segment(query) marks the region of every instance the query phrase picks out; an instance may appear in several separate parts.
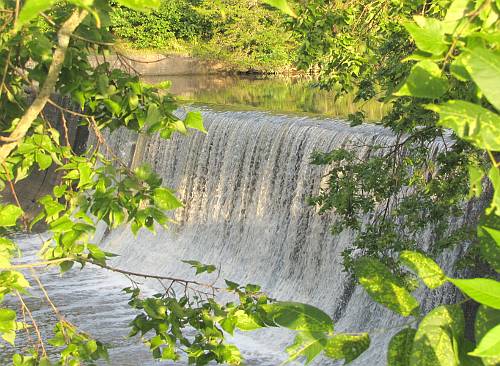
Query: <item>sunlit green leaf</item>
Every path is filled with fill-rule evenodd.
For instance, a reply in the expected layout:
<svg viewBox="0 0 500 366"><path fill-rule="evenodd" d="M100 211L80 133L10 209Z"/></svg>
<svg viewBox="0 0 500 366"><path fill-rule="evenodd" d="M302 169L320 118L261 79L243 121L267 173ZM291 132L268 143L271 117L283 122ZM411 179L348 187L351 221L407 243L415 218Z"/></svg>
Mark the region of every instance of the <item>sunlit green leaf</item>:
<svg viewBox="0 0 500 366"><path fill-rule="evenodd" d="M36 17L42 12L47 10L55 4L56 0L26 0L19 13L14 30L18 30L26 24Z"/></svg>
<svg viewBox="0 0 500 366"><path fill-rule="evenodd" d="M362 333L360 334L338 334L328 339L328 343L325 347L325 355L330 358L337 360L344 359L346 364L356 359L370 347L370 336L366 333Z"/></svg>
<svg viewBox="0 0 500 366"><path fill-rule="evenodd" d="M482 192L482 181L485 176L485 174L483 170L473 165L469 165L468 167L469 179L469 193L468 197L470 198L475 197L480 197L480 196Z"/></svg>
<svg viewBox="0 0 500 366"><path fill-rule="evenodd" d="M295 17L297 16L293 10L290 6L287 0L262 0L264 4L265 3L271 6L276 8L286 14L290 16Z"/></svg>
<svg viewBox="0 0 500 366"><path fill-rule="evenodd" d="M17 222L17 220L22 216L23 212L21 208L15 205L10 204L0 208L0 226L7 227L15 226Z"/></svg>
<svg viewBox="0 0 500 366"><path fill-rule="evenodd" d="M500 282L492 279L485 278L463 279L455 279L449 278L448 280L460 289L464 293L476 301L480 303L496 309L500 309Z"/></svg>
<svg viewBox="0 0 500 366"><path fill-rule="evenodd" d="M306 365L313 361L323 350L327 343L327 339L324 333L318 332L298 332L296 336L293 344L289 346L286 350L289 355L288 361L292 361L298 359L296 358L304 357L306 361L305 363Z"/></svg>
<svg viewBox="0 0 500 366"><path fill-rule="evenodd" d="M488 100L496 109L500 111L500 89L497 82L500 80L500 52L487 49L483 47L474 47L466 52L463 59L463 62L468 72L473 80L479 87Z"/></svg>
<svg viewBox="0 0 500 366"><path fill-rule="evenodd" d="M201 262L193 260L183 260L182 262L189 264L194 268L196 269L196 274L206 273L210 273L214 272L217 268L216 266L203 264Z"/></svg>
<svg viewBox="0 0 500 366"><path fill-rule="evenodd" d="M409 75L404 84L395 94L398 96L412 96L422 98L428 98L432 99L441 97L448 90L448 81L442 76L442 72L439 66L435 63L429 60L423 60L414 65Z"/></svg>
<svg viewBox="0 0 500 366"><path fill-rule="evenodd" d="M500 323L486 333L481 339L477 347L474 351L469 353L471 355L482 357L492 358L490 357L500 358Z"/></svg>
<svg viewBox="0 0 500 366"><path fill-rule="evenodd" d="M479 245L481 256L498 272L500 272L500 216L493 214L482 216L478 226L478 237L480 242Z"/></svg>
<svg viewBox="0 0 500 366"><path fill-rule="evenodd" d="M12 331L6 332L1 335L2 338L8 343L13 346L15 345L16 332L14 330Z"/></svg>
<svg viewBox="0 0 500 366"><path fill-rule="evenodd" d="M458 136L476 145L477 147L494 151L500 151L500 140L496 137L500 135L500 116L484 108L477 104L459 100L451 100L443 104L437 105L426 105L427 108L436 112L440 115L439 125L453 129Z"/></svg>
<svg viewBox="0 0 500 366"><path fill-rule="evenodd" d="M447 51L449 46L445 41L443 25L438 19L419 16L415 16L415 22L410 22L403 24L414 40L418 48L423 51L435 55L441 55Z"/></svg>
<svg viewBox="0 0 500 366"><path fill-rule="evenodd" d="M160 0L117 0L118 3L122 5L138 11L144 11L142 12L158 9L161 3Z"/></svg>
<svg viewBox="0 0 500 366"><path fill-rule="evenodd" d="M266 314L266 323L270 326L279 326L299 331L316 332L328 332L333 331L333 323L330 317L320 309L307 304L292 302L274 302L276 303L267 304L262 306Z"/></svg>
<svg viewBox="0 0 500 366"><path fill-rule="evenodd" d="M474 326L474 332L476 343L479 344L481 340L489 331L500 323L500 311L483 305L481 305L477 311ZM500 362L500 355L496 357L486 357L481 360L487 366L497 366Z"/></svg>
<svg viewBox="0 0 500 366"><path fill-rule="evenodd" d="M457 352L456 346L464 333L464 318L462 310L459 306L446 306L442 305L434 309L425 316L419 325L415 336L410 359L410 366L434 366L438 365L459 366L459 356Z"/></svg>
<svg viewBox="0 0 500 366"><path fill-rule="evenodd" d="M488 173L488 177L493 185L494 190L493 195L490 206L486 211L487 214L494 214L500 217L500 168L492 167ZM499 120L500 122L500 117Z"/></svg>
<svg viewBox="0 0 500 366"><path fill-rule="evenodd" d="M15 327L16 312L10 309L5 308L1 308L3 309L0 309L0 332L7 332L12 330L16 328Z"/></svg>
<svg viewBox="0 0 500 366"><path fill-rule="evenodd" d="M424 283L428 288L434 289L443 285L446 281L446 277L444 273L437 263L436 263L431 259L421 253L412 251L403 251L400 256L401 261L407 266L411 269L416 272L419 277Z"/></svg>
<svg viewBox="0 0 500 366"><path fill-rule="evenodd" d="M360 283L374 300L394 311L404 316L408 316L413 314L418 309L419 303L408 291L402 284L400 280L394 276L388 268L381 262L373 258L364 257L358 260L355 266L354 271L358 278Z"/></svg>
<svg viewBox="0 0 500 366"><path fill-rule="evenodd" d="M50 155L41 152L37 152L35 155L35 159L39 166L40 170L46 170L52 163L52 159Z"/></svg>
<svg viewBox="0 0 500 366"><path fill-rule="evenodd" d="M166 188L161 187L155 189L153 198L155 203L160 209L167 210L173 210L177 208L184 206L171 191Z"/></svg>
<svg viewBox="0 0 500 366"><path fill-rule="evenodd" d="M204 127L203 124L203 120L202 116L200 112L188 112L184 120L186 127L198 130L205 133L207 132Z"/></svg>
<svg viewBox="0 0 500 366"><path fill-rule="evenodd" d="M263 326L257 318L251 314L247 314L244 310L239 310L234 313L234 316L236 321L235 326L239 329L245 331L250 331L258 329L263 327Z"/></svg>

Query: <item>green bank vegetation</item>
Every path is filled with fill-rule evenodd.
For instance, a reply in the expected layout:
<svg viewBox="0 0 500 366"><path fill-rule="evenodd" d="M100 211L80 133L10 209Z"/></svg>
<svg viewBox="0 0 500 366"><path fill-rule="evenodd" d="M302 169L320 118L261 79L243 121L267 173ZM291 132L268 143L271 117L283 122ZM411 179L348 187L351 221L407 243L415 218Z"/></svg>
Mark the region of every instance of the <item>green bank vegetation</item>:
<svg viewBox="0 0 500 366"><path fill-rule="evenodd" d="M223 62L228 70L237 71L270 73L290 71L295 51L295 43L291 32L285 28L285 19L257 0L220 0L216 1L206 0L162 0L158 9L146 14L116 4L111 15L111 29L115 36L120 39L126 52L180 54L196 57L205 60Z"/></svg>
<svg viewBox="0 0 500 366"><path fill-rule="evenodd" d="M388 365L497 365L500 357L499 335L500 285L498 278L500 247L500 175L498 157L500 149L500 64L498 29L499 3L488 0L344 2L316 0L289 5L285 0L266 1L282 10L300 44L298 67L320 70L320 84L341 94L356 91L359 101L378 96L393 105L382 123L400 137L400 143L389 147L374 147L379 153L360 162L349 149L315 153L313 163L330 165L328 184L311 202L322 212L334 210L339 218L331 235L346 229L357 230L358 238L344 255L344 266L375 301L408 319L408 326L392 337L387 354ZM58 266L63 274L77 264L89 264L130 276L150 277L109 266L110 253L90 241L99 220L112 229L127 224L134 233L169 225L167 212L183 205L146 164L132 171L109 154L103 132L120 127L169 139L174 133L205 132L200 113L190 112L183 121L174 116L175 100L156 87L144 85L137 77L111 68L107 62L93 68L88 61L89 52L103 52L110 46L109 19L117 7L104 1L70 0L49 14L54 2L42 0L3 1L1 7L0 69L2 73L0 92L0 121L2 128L0 151L0 186L16 197L16 183L29 177L36 170L57 169L61 177L53 192L39 199L40 213L30 221L19 203L3 202L0 211L0 301L11 297L29 315L24 299L33 285L43 289L43 284L24 275L39 267ZM372 334L338 332L330 316L312 305L270 299L257 284L242 285L226 280L224 286L171 277L160 277L171 285L163 292L148 298L135 283L128 289L130 305L140 313L131 322L131 336L140 334L156 359L178 360L182 353L190 364L204 365L212 361L237 365L244 361L237 347L225 341L226 334L269 327L289 328L297 334L294 343L286 349L291 359L309 363L319 355L349 363L367 350ZM108 357L106 347L70 323L54 308L56 317L52 339L41 338L34 319L24 318L3 303L0 309L0 336L14 348L19 331L32 333L31 348L16 348L12 365L90 365ZM47 103L60 110L63 128L69 115L77 116L97 137L99 144L80 155L74 153L64 133L60 134L42 112ZM46 222L49 238L40 248L40 257L19 263L15 232L28 229L38 221ZM434 260L445 250L470 242L463 264L471 272L478 263L483 270L474 278L464 279L443 271ZM424 314L413 292L423 285L432 291L446 284L462 292L463 303L441 305ZM475 226L452 229L448 219L463 215L463 202L480 196L488 206ZM473 338L466 338L463 302L480 306L474 316ZM159 7L160 1L118 0L119 5L146 12ZM75 109L64 108L50 98L53 92L73 98ZM418 240L425 230L432 230L436 239L425 252ZM214 266L187 260L197 274L216 271ZM447 147L429 160L429 152L437 138ZM378 211L372 223L361 226L361 216ZM214 294L229 293L234 301L220 303ZM364 114L353 114L353 124L364 123ZM48 343L57 351L49 357L44 344ZM50 293L43 296L50 306Z"/></svg>

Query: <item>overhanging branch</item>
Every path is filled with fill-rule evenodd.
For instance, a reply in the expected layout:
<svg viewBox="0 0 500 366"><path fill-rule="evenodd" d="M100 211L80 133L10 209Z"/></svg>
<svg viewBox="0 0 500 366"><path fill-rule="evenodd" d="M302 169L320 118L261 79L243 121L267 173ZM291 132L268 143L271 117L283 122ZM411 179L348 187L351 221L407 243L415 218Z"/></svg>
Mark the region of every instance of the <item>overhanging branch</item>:
<svg viewBox="0 0 500 366"><path fill-rule="evenodd" d="M81 11L77 9L71 15L63 24L58 33L58 44L54 52L52 62L49 69L47 77L33 102L23 115L13 131L7 138L8 142L4 144L0 147L0 164L5 162L10 153L17 147L27 133L33 122L42 111L46 104L50 96L54 91L57 81L65 59L65 55L68 48L71 35L88 14L85 10Z"/></svg>

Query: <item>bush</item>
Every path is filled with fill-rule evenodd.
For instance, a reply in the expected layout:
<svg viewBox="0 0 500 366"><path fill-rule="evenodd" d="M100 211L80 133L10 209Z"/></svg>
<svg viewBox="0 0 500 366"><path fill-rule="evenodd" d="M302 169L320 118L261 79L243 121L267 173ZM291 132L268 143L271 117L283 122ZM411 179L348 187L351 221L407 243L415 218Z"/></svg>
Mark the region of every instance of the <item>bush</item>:
<svg viewBox="0 0 500 366"><path fill-rule="evenodd" d="M279 13L275 12L253 0L222 0L215 2L211 0L164 0L159 10L145 15L119 6L112 16L112 29L115 35L136 49L150 49L162 51L171 51L175 45L183 44L189 53L200 58L224 61L233 68L239 70L274 71L284 68L291 64L295 44Z"/></svg>
<svg viewBox="0 0 500 366"><path fill-rule="evenodd" d="M111 15L112 26L112 30L115 36L128 42L135 48L142 49L148 48L153 49L164 49L169 47L173 40L192 41L204 35L207 30L208 25L204 20L192 7L195 2L187 0L170 0L162 2L161 7L156 11L147 14L137 12L128 8L117 6L115 10Z"/></svg>

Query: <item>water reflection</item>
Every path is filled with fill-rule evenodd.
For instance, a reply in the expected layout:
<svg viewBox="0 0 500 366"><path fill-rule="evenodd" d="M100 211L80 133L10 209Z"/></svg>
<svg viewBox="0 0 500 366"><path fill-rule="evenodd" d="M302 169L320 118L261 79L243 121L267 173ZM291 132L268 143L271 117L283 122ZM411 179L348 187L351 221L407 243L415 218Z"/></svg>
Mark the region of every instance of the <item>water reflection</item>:
<svg viewBox="0 0 500 366"><path fill-rule="evenodd" d="M307 114L320 115L332 117L343 117L360 110L365 112L368 121L379 121L387 110L387 106L374 100L367 102L355 103L352 95L348 95L335 99L334 93L312 87L308 81L296 79L263 78L243 76L217 75L182 75L174 76L145 77L146 82L157 83L169 79L172 83L171 91L186 102L224 106L224 109L232 108L240 110L262 110L280 113Z"/></svg>

